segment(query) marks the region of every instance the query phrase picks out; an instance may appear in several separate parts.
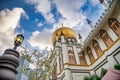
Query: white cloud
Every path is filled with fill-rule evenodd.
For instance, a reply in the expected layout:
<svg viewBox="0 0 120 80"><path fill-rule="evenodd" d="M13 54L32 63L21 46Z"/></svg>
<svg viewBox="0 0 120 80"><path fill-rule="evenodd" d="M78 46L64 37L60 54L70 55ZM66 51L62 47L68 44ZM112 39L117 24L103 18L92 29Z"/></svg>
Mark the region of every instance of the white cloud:
<svg viewBox="0 0 120 80"><path fill-rule="evenodd" d="M36 17L35 22L37 25L37 27L41 27L45 24L41 22L40 22L38 18L37 19Z"/></svg>
<svg viewBox="0 0 120 80"><path fill-rule="evenodd" d="M37 25L39 27L43 26L44 24L40 22L38 22Z"/></svg>
<svg viewBox="0 0 120 80"><path fill-rule="evenodd" d="M57 23L53 23L53 28L48 30L49 29L45 29L41 32L37 31L33 32L33 33L29 40L27 41L32 45L30 46L36 47L40 47L38 48L43 49L48 46L49 47L53 46L51 44L52 33L58 28L61 27L62 22L64 25L64 26L72 28L77 32L75 33L82 33L80 34L84 37L82 38L85 39L89 33L90 31L91 30L89 25L87 24L86 23L86 16L82 13L81 6L83 6L86 2L86 0L53 0L53 2L56 6L58 12L61 14L62 18L59 18L59 21ZM54 21L54 17L53 19L54 15L50 12L51 8L50 10L50 5L48 6L45 5L47 7L43 7L45 6L40 4L42 4L42 2L39 0L40 1L36 0L38 1L35 0L31 0L29 1L33 3L30 4L35 4L36 6L36 10L39 10L38 12L44 13L48 13L52 14L50 18L49 19L48 14L44 14L44 17L49 20L50 19L52 18ZM90 1L94 3L90 3L94 5L98 4L98 1L92 0ZM46 9L44 10L42 10L42 9ZM37 18L36 21L38 21ZM40 9L41 7L41 9L40 11ZM44 1L43 3L44 4ZM98 17L98 14L97 15Z"/></svg>
<svg viewBox="0 0 120 80"><path fill-rule="evenodd" d="M52 47L51 42L51 36L52 38L51 34L52 34L48 29L44 29L42 32L36 31L32 33L32 35L28 41L31 46L34 47L39 47L40 50L41 48L41 50L46 48L47 46L50 51L51 45Z"/></svg>
<svg viewBox="0 0 120 80"><path fill-rule="evenodd" d="M40 47L38 48L43 49L48 46L49 49L52 46L51 43L52 34L56 29L60 27L63 22L64 26L74 28L74 27L80 25L78 26L83 25L83 22L86 17L82 14L82 11L80 11L81 6L84 5L85 1L86 0L80 1L82 0L74 0L76 1L70 0L53 0L53 2L56 6L58 11L62 16L61 20L60 18L58 22L59 23L54 23L53 26L53 28L49 30L47 29L45 29L41 32L37 31L33 32L33 33L29 40L27 41L32 45L30 46L36 47ZM43 1L42 3L40 0L38 1L34 0L30 0L29 3L31 4L35 4L35 5L37 12L41 12L48 21L53 19L53 23L54 22L54 18L53 17L54 17L52 13L50 13L50 7L51 9L50 5L44 5L42 5L46 3L46 2L44 2L48 0ZM52 17L48 17L48 15L52 16ZM50 4L50 2L47 2L48 3ZM37 19L36 21L38 21ZM48 14L49 13L51 14Z"/></svg>
<svg viewBox="0 0 120 80"><path fill-rule="evenodd" d="M62 16L63 18L62 19L65 25L68 26L72 28L76 26L80 25L81 22L82 24L82 22L86 17L82 14L81 7L83 4L84 6L85 0L74 0L76 1L70 0L53 0L53 1L55 4L57 8L57 9Z"/></svg>
<svg viewBox="0 0 120 80"><path fill-rule="evenodd" d="M51 2L48 0L28 0L25 2L32 4L30 5L34 5L36 10L36 12L40 12L44 17L48 23L54 23L55 21L54 16L51 12Z"/></svg>
<svg viewBox="0 0 120 80"><path fill-rule="evenodd" d="M92 6L96 6L96 5L100 4L99 0L90 0Z"/></svg>
<svg viewBox="0 0 120 80"><path fill-rule="evenodd" d="M21 8L13 8L12 10L6 9L1 11L0 14L0 51L3 51L8 48L12 48L14 43L13 41L15 36L16 36L15 30L18 26L19 28L19 21L22 14L25 16L28 16L24 13L26 12Z"/></svg>

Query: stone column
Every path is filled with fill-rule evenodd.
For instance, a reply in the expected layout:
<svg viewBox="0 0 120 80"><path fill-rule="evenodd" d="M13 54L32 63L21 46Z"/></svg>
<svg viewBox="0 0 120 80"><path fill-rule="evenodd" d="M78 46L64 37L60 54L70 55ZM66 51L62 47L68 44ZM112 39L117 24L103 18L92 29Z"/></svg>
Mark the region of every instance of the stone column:
<svg viewBox="0 0 120 80"><path fill-rule="evenodd" d="M69 63L69 60L67 47L65 43L64 36L62 34L61 39L62 51L63 59L63 63L66 64L64 63ZM73 80L72 77L71 71L69 69L69 65L65 64L67 65L64 65L65 79L66 80Z"/></svg>
<svg viewBox="0 0 120 80"><path fill-rule="evenodd" d="M88 54L85 54L85 58L88 65L91 64Z"/></svg>
<svg viewBox="0 0 120 80"><path fill-rule="evenodd" d="M64 36L61 36L61 43L62 51L63 59L63 63L69 63L68 53L66 44L65 43Z"/></svg>
<svg viewBox="0 0 120 80"><path fill-rule="evenodd" d="M68 69L66 69L65 72L65 80L73 80L72 74L70 70Z"/></svg>
<svg viewBox="0 0 120 80"><path fill-rule="evenodd" d="M59 50L58 48L56 52L57 56L57 73L61 72L60 71L60 63L59 59L60 61L59 56Z"/></svg>
<svg viewBox="0 0 120 80"><path fill-rule="evenodd" d="M92 53L95 59L97 59L97 57L98 57L96 52L95 51L93 47L92 49Z"/></svg>
<svg viewBox="0 0 120 80"><path fill-rule="evenodd" d="M7 51L6 49L4 53L1 57L0 55L0 80L16 80L16 75L17 73L16 68L18 67L19 63L19 53L15 50L11 49L7 49Z"/></svg>
<svg viewBox="0 0 120 80"><path fill-rule="evenodd" d="M74 53L76 62L77 64L81 64L80 63L79 55L78 54L75 46L73 46Z"/></svg>

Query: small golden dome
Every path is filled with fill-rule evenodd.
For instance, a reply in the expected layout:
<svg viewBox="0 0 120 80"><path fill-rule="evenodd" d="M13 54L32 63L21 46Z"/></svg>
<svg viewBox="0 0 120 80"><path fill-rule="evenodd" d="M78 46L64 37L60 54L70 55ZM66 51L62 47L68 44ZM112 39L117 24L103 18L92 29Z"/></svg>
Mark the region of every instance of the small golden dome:
<svg viewBox="0 0 120 80"><path fill-rule="evenodd" d="M74 31L70 28L66 27L62 27L58 29L53 33L52 38L52 43L53 45L56 41L56 33L58 36L58 40L61 36L61 31L62 31L65 39L69 38L70 37L76 40L77 42L77 37L75 31Z"/></svg>

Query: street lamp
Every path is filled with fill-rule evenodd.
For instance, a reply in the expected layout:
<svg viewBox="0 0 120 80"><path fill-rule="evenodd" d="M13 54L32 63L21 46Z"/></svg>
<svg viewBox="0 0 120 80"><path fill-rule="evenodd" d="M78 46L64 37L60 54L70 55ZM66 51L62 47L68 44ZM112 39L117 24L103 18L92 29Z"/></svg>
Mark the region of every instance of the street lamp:
<svg viewBox="0 0 120 80"><path fill-rule="evenodd" d="M17 36L14 41L14 48L12 49L16 50L18 46L20 46L24 39L24 38L22 34L21 34L17 35Z"/></svg>
<svg viewBox="0 0 120 80"><path fill-rule="evenodd" d="M13 49L6 49L3 55L1 56L0 57L0 80L16 80L16 75L17 73L16 68L18 67L19 63L19 56L20 56L19 52L16 51L16 48L21 45L22 41L23 43L24 38L21 33L19 36L18 34L14 41L14 45L15 45Z"/></svg>

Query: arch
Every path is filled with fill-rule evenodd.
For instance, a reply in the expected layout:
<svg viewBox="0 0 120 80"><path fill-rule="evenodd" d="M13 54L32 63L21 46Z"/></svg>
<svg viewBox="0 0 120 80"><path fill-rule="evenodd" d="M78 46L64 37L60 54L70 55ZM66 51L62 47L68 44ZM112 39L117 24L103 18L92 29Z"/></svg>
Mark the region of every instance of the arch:
<svg viewBox="0 0 120 80"><path fill-rule="evenodd" d="M96 60L95 59L93 55L92 51L88 46L87 48L87 52L91 63L92 63Z"/></svg>
<svg viewBox="0 0 120 80"><path fill-rule="evenodd" d="M98 57L102 55L103 53L103 52L100 47L98 43L94 38L93 41L93 46Z"/></svg>
<svg viewBox="0 0 120 80"><path fill-rule="evenodd" d="M112 23L118 20L114 18L109 18L108 21L108 25L111 26L112 26Z"/></svg>
<svg viewBox="0 0 120 80"><path fill-rule="evenodd" d="M82 65L86 65L86 61L85 57L84 52L80 53L79 54L80 64Z"/></svg>
<svg viewBox="0 0 120 80"><path fill-rule="evenodd" d="M73 51L70 49L68 52L69 59L69 63L72 64L76 64L75 57Z"/></svg>
<svg viewBox="0 0 120 80"><path fill-rule="evenodd" d="M109 35L108 34L105 30L100 30L100 36L108 48L109 47L111 46L113 42Z"/></svg>
<svg viewBox="0 0 120 80"><path fill-rule="evenodd" d="M115 18L109 18L108 20L108 24L115 33L119 36L120 36L120 22L117 22L119 21Z"/></svg>

